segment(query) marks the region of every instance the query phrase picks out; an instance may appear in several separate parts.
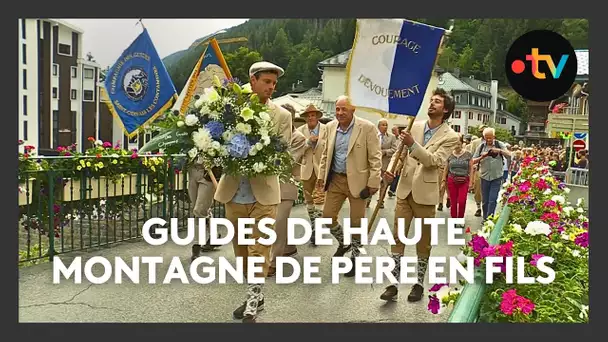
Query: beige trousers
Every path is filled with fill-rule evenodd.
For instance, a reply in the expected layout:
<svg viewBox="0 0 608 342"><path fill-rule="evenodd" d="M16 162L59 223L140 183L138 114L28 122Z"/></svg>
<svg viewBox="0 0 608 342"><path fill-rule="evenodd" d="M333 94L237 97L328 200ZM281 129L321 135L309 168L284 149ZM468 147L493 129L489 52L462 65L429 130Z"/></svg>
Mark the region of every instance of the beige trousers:
<svg viewBox="0 0 608 342"><path fill-rule="evenodd" d="M276 268L276 256L282 256L288 254L297 250L297 246L291 246L287 244L287 225L291 212L294 202L293 200L283 200L278 206L276 222L275 223L275 231L277 236L277 240L273 245L271 251L272 259L271 266Z"/></svg>
<svg viewBox="0 0 608 342"><path fill-rule="evenodd" d="M414 218L434 218L436 213L436 205L422 205L415 202L411 194L405 199L398 198L395 209L394 225L393 234L396 244L391 247L391 253L404 255L405 245L399 241L398 232L398 219L403 218L404 220L405 236L407 236L412 222ZM417 256L420 258L426 258L430 257L431 249L431 225L422 225L422 232L420 240L416 245Z"/></svg>

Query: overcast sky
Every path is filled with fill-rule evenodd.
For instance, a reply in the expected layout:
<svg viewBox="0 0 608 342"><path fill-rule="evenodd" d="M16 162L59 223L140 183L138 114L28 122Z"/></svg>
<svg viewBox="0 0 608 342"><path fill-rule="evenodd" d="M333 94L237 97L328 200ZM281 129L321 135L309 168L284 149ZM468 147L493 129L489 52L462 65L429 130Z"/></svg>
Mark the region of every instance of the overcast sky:
<svg viewBox="0 0 608 342"><path fill-rule="evenodd" d="M139 19L62 19L84 30L83 39L83 58L90 51L97 62L103 67L113 64L120 55L138 35L142 30L141 26L134 26ZM177 51L186 49L197 39L222 29L226 29L241 24L248 19L142 19L161 58L165 57Z"/></svg>

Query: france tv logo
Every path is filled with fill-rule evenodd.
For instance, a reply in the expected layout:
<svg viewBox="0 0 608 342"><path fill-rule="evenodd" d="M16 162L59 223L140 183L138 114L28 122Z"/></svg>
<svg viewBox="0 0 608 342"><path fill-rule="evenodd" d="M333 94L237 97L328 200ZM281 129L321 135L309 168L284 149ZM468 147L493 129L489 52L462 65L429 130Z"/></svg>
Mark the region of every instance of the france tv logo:
<svg viewBox="0 0 608 342"><path fill-rule="evenodd" d="M555 100L567 92L575 81L577 70L576 54L571 44L562 36L556 32L545 30L537 30L528 32L517 39L512 45L507 53L505 66L508 81L513 89L525 99L540 102Z"/></svg>

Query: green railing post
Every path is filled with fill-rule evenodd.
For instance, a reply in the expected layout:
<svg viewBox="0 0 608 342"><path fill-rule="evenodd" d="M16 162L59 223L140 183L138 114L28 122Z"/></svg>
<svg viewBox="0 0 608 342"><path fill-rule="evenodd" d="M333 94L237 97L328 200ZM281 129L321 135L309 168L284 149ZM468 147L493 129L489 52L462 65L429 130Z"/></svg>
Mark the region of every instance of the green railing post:
<svg viewBox="0 0 608 342"><path fill-rule="evenodd" d="M448 319L447 323L472 323L477 322L479 315L479 310L485 291L486 286L485 279L485 273L483 269L478 268L475 270L474 283L465 285ZM487 241L491 246L497 244L500 240L504 226L508 223L511 209L507 204L502 209L498 220Z"/></svg>
<svg viewBox="0 0 608 342"><path fill-rule="evenodd" d="M55 188L54 184L55 178L55 172L51 170L48 174L48 213L49 217L48 222L48 226L49 248L47 254L50 262L52 261L54 254L55 256L54 243L55 232L54 229L54 196Z"/></svg>

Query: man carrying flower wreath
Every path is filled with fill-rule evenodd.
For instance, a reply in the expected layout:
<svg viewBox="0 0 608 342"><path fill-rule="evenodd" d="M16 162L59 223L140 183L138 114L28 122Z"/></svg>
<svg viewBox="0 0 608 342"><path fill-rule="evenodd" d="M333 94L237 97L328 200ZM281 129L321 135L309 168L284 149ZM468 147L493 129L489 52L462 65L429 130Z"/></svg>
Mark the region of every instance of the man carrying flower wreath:
<svg viewBox="0 0 608 342"><path fill-rule="evenodd" d="M280 182L278 175L259 175L250 178L234 176L227 173L220 178L215 195L215 200L225 204L225 215L235 228L238 227L238 218L254 218L256 221L253 227L253 233L251 237L257 240L264 236L257 227L259 220L266 218L276 219L278 206L281 202ZM272 133L280 137L283 143L288 146L291 142L292 132L292 121L290 112L272 102L270 98L274 91L277 83L277 79L284 74L284 70L280 67L268 62L258 62L251 65L249 72L251 90L258 96L260 103L267 107L272 124ZM248 284L247 300L233 312L233 317L247 323L254 323L257 317L257 313L264 308L264 297L262 293L262 284ZM243 258L245 276L247 272L247 257L265 257L262 274L257 274L258 277L263 278L267 276L271 261L270 256L271 246L266 246L257 242L253 245L238 245L237 231L233 242L234 256ZM238 139L232 138L231 143L238 151ZM253 147L249 151L249 155L255 155Z"/></svg>

